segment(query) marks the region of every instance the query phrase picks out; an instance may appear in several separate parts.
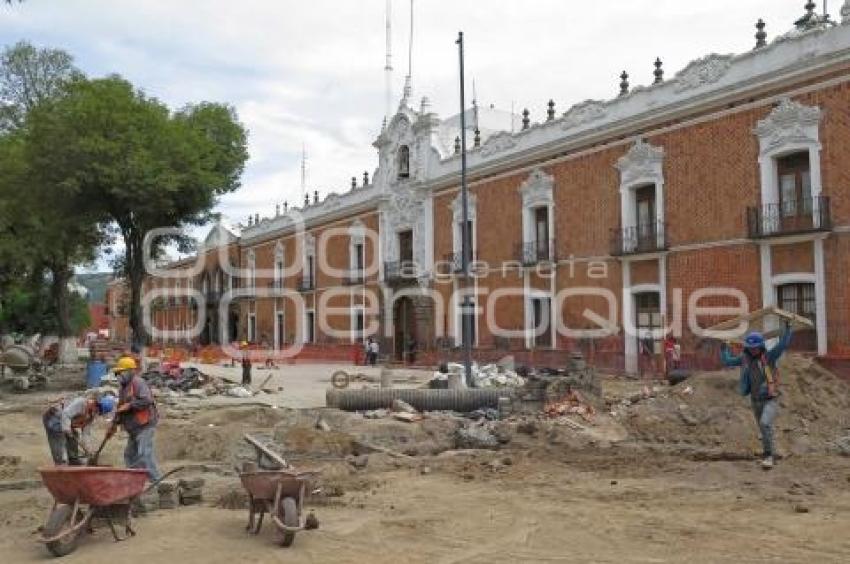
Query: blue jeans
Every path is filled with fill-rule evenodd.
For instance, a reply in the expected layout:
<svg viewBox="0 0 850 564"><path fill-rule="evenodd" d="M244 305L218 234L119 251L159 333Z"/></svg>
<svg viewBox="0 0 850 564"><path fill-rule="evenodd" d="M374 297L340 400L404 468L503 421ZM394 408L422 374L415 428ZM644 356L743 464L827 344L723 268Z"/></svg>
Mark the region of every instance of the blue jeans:
<svg viewBox="0 0 850 564"><path fill-rule="evenodd" d="M773 423L779 408L778 401L775 397L774 399L756 400L752 400L752 407L761 435L761 439L763 447L763 456L771 456L775 455L775 451L773 429Z"/></svg>
<svg viewBox="0 0 850 564"><path fill-rule="evenodd" d="M155 427L151 425L143 428L133 433L129 433L128 441L124 453L125 465L129 468L143 468L148 470L149 477L151 481L156 481L162 476L156 464L154 449L154 433Z"/></svg>

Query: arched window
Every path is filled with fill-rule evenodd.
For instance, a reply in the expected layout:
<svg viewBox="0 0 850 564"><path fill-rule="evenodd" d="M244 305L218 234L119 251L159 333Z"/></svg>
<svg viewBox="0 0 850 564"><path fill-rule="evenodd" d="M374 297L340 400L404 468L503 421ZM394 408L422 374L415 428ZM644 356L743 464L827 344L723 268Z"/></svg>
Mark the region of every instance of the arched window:
<svg viewBox="0 0 850 564"><path fill-rule="evenodd" d="M410 158L409 149L407 145L402 145L398 151L398 178L408 178L410 174Z"/></svg>

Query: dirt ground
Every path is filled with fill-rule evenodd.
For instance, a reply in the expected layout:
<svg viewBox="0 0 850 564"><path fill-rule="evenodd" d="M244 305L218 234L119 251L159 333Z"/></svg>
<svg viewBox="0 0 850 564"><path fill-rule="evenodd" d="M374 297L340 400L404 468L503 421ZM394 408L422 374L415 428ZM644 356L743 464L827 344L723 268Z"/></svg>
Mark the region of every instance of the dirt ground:
<svg viewBox="0 0 850 564"><path fill-rule="evenodd" d="M776 429L783 458L775 469L765 473L756 462L757 434L746 400L735 394L735 372L700 374L673 388L662 387L650 398L640 397L640 383L606 377L593 423L577 418L565 422L515 416L491 425L502 439L499 449L458 450L453 443L454 430L470 423L458 417L435 413L418 424L364 417L327 409L285 409L253 405L165 406L156 441L162 468L187 467L181 475L205 478L203 505L159 510L136 520L137 537L118 544L102 528L86 538L66 562L311 562L820 562L850 562L850 462L835 442L850 434L850 397L847 386L805 359L790 359L783 370L787 385ZM50 506L50 495L39 485L36 467L49 461L40 418L47 393L0 397L0 553L4 562L36 562L50 559L36 532ZM258 538L245 534L246 512L234 463L251 452L240 436L249 431L273 441L298 468L321 469L320 490L308 503L321 522L319 530L299 533L292 548L282 548L268 525ZM108 446L103 462L120 464L123 437ZM320 417L331 430L316 429Z"/></svg>

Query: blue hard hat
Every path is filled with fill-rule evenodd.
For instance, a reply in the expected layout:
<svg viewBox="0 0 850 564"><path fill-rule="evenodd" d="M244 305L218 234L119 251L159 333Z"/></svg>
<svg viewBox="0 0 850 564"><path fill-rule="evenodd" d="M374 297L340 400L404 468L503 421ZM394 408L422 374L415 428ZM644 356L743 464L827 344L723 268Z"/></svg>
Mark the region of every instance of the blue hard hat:
<svg viewBox="0 0 850 564"><path fill-rule="evenodd" d="M760 332L751 332L746 336L745 341L745 346L749 348L759 348L763 347L765 342L764 337Z"/></svg>
<svg viewBox="0 0 850 564"><path fill-rule="evenodd" d="M101 415L109 413L114 409L115 404L115 400L114 396L110 395L102 395L97 401L98 409Z"/></svg>

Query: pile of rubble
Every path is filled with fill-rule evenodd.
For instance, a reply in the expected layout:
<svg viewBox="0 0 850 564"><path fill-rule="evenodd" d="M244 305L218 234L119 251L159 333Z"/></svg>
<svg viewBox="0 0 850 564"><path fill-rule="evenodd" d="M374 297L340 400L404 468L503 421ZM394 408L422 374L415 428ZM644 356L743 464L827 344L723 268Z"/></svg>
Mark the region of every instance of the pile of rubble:
<svg viewBox="0 0 850 564"><path fill-rule="evenodd" d="M573 414L581 416L586 422L592 422L593 417L596 413L595 408L583 397L581 393L570 388L560 399L545 404L543 411L549 418L558 418Z"/></svg>
<svg viewBox="0 0 850 564"><path fill-rule="evenodd" d="M471 365L471 388L489 388L522 387L526 382L524 378L518 374L514 366L513 357L507 357L498 363L479 366L476 362ZM448 383L457 381L457 387L467 387L465 376L465 368L463 364L457 363L447 363L441 366L441 370L435 372L432 381L432 387L455 387Z"/></svg>

